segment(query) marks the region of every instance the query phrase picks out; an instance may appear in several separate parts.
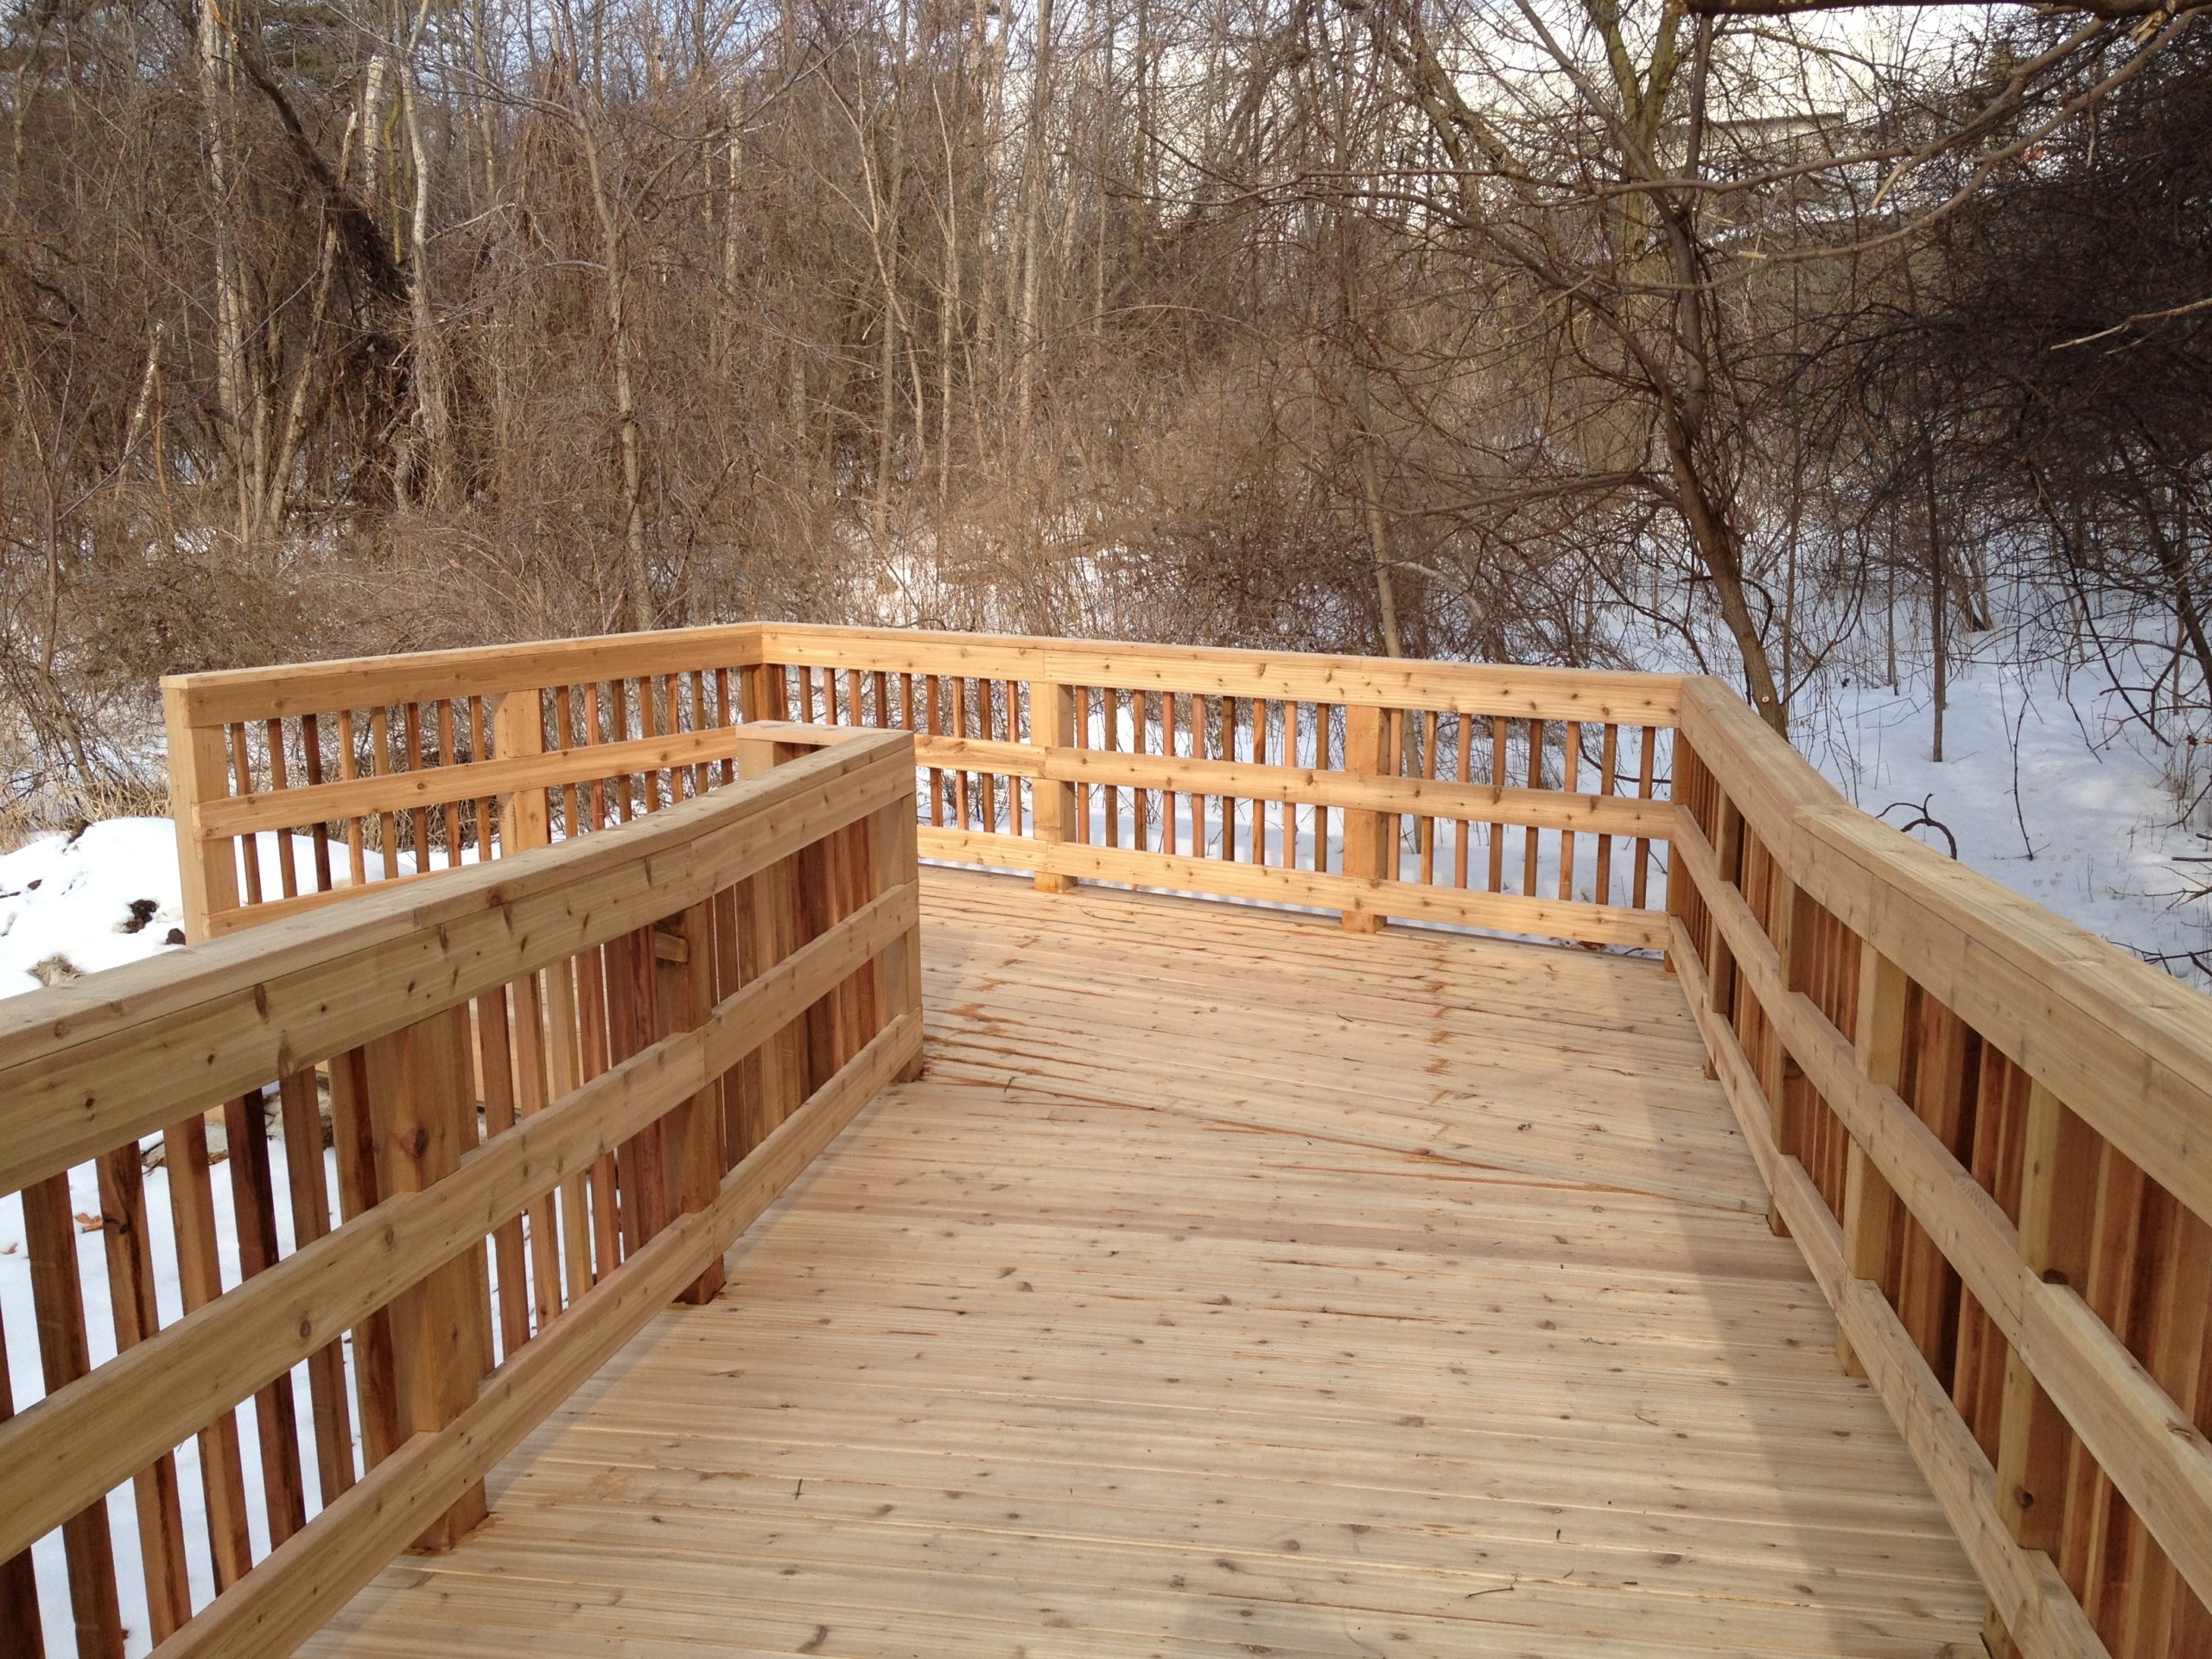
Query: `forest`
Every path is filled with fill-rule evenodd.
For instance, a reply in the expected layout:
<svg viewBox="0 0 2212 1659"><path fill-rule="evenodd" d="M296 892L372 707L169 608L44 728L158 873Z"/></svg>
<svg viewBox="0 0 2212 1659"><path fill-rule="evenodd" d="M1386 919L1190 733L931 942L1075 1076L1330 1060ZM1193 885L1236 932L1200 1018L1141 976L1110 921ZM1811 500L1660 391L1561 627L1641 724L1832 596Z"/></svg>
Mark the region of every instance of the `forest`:
<svg viewBox="0 0 2212 1659"><path fill-rule="evenodd" d="M1982 640L2094 676L2100 708L2186 756L2212 701L2212 8L2200 1L1830 9L1817 0L17 0L0 46L0 756L16 830L158 804L157 675L200 668L767 615L1562 664L1699 668L1727 676L1778 728L1839 678L1924 680L1939 759L1947 665Z"/></svg>

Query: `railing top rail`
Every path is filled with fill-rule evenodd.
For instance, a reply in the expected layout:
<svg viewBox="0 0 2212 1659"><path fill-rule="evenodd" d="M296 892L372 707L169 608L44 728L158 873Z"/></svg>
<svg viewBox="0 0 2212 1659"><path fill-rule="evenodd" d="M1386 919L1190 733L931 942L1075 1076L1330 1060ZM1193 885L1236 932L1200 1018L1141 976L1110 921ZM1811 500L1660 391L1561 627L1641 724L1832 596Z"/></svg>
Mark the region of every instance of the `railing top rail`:
<svg viewBox="0 0 2212 1659"><path fill-rule="evenodd" d="M373 705L471 695L489 696L554 684L735 667L757 660L758 623L745 623L565 639L164 676L162 689L181 702L190 726L201 727Z"/></svg>
<svg viewBox="0 0 2212 1659"><path fill-rule="evenodd" d="M816 840L831 819L847 819L913 789L911 738L904 733L868 732L694 800L585 836L439 874L438 880L364 890L346 903L288 918L0 1006L0 1192L18 1190L205 1106L385 1034L588 946L649 923Z"/></svg>
<svg viewBox="0 0 2212 1659"><path fill-rule="evenodd" d="M491 696L541 686L796 661L883 671L961 675L1379 705L1417 705L1478 714L1672 725L1679 708L1681 677L1661 674L946 632L750 622L169 676L161 683L194 728L453 696Z"/></svg>

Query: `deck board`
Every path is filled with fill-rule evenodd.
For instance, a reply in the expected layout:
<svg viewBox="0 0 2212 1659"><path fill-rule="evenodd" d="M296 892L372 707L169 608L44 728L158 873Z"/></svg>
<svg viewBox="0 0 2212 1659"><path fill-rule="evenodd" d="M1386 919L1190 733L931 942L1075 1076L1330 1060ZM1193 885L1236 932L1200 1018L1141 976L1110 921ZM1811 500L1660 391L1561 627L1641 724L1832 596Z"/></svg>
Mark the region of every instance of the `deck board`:
<svg viewBox="0 0 2212 1659"><path fill-rule="evenodd" d="M493 1520L449 1554L395 1564L309 1647L316 1655L1960 1655L1980 1653L1980 1591L1876 1396L1834 1367L1833 1321L1791 1245L1768 1232L1763 1193L1675 983L1649 962L1407 930L1364 938L1299 916L1089 889L1048 898L1007 878L931 870L924 883L928 1072L874 1105L731 1254L729 1287L714 1306L664 1313L493 1477Z"/></svg>

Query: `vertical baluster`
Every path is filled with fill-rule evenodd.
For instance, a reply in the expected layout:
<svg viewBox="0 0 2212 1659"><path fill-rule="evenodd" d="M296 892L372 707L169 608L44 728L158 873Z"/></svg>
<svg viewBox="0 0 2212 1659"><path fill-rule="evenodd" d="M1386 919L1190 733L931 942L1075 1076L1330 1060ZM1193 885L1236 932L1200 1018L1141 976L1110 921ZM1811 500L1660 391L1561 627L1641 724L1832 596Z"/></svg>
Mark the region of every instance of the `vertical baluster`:
<svg viewBox="0 0 2212 1659"><path fill-rule="evenodd" d="M391 708L380 704L371 710L372 745L372 775L389 779L395 775L397 768L391 731ZM386 809L377 813L381 845L382 879L388 880L400 874L400 816Z"/></svg>
<svg viewBox="0 0 2212 1659"><path fill-rule="evenodd" d="M403 733L407 771L413 774L424 769L425 754L420 702L410 702L403 706ZM430 869L430 821L427 804L417 804L410 814L414 841L415 868L420 874Z"/></svg>
<svg viewBox="0 0 2212 1659"><path fill-rule="evenodd" d="M1618 726L1608 721L1602 728L1598 795L1609 798L1614 795ZM1611 904L1611 868L1614 837L1603 830L1597 836L1594 900L1600 905Z"/></svg>
<svg viewBox="0 0 2212 1659"><path fill-rule="evenodd" d="M1492 717L1491 782L1496 788L1503 789L1508 782L1509 721L1504 716ZM1493 821L1490 825L1488 891L1495 893L1503 892L1504 826L1502 821Z"/></svg>
<svg viewBox="0 0 2212 1659"><path fill-rule="evenodd" d="M441 698L433 704L438 766L442 769L454 767L457 760L452 698ZM457 868L461 861L463 834L461 802L449 798L442 803L442 818L446 843L446 868ZM441 777L441 793L450 785Z"/></svg>
<svg viewBox="0 0 2212 1659"><path fill-rule="evenodd" d="M50 1395L91 1370L74 1224L67 1173L58 1173L22 1190L21 1199L29 1261L42 1380ZM111 1537L105 1501L101 1497L63 1524L62 1532L68 1589L79 1655L121 1657L123 1639Z"/></svg>
<svg viewBox="0 0 2212 1659"><path fill-rule="evenodd" d="M301 717L303 769L306 783L311 787L322 784L325 776L321 744L320 723L316 715L310 713ZM320 819L309 828L317 892L330 892L334 885L328 822Z"/></svg>
<svg viewBox="0 0 2212 1659"><path fill-rule="evenodd" d="M274 1180L263 1093L257 1090L225 1103L224 1116L228 1144L234 1231L243 1280L249 1281L274 1265L279 1253L274 1202ZM288 1373L256 1393L254 1405L266 1514L272 1547L281 1544L306 1523L295 1393Z"/></svg>
<svg viewBox="0 0 2212 1659"><path fill-rule="evenodd" d="M110 1295L118 1355L155 1333L160 1325L141 1151L134 1140L99 1160L99 1179ZM132 1480L144 1586L153 1638L161 1642L192 1616L179 1476L173 1454L165 1452ZM17 1650L5 1641L10 1630L4 1608L6 1590L0 1586L0 1650ZM4 1344L0 1344L0 1421L7 1416ZM42 1650L34 1643L21 1649L29 1654Z"/></svg>
<svg viewBox="0 0 2212 1659"><path fill-rule="evenodd" d="M1131 691L1132 728L1131 753L1141 756L1146 753L1147 746L1148 714L1146 691L1141 689ZM1141 787L1132 790L1133 817L1133 847L1140 853L1149 849L1149 792Z"/></svg>
<svg viewBox="0 0 2212 1659"><path fill-rule="evenodd" d="M1639 757L1637 798L1645 803L1653 798L1656 728L1648 724L1643 728ZM1648 883L1651 844L1649 837L1639 836L1635 840L1631 901L1632 907L1641 910L1647 907Z"/></svg>
<svg viewBox="0 0 2212 1659"><path fill-rule="evenodd" d="M1437 821L1433 813L1420 814L1415 828L1420 864L1420 880L1425 885L1433 885L1435 874ZM1440 718L1434 710L1423 711L1420 728L1421 776L1433 783L1438 777L1437 748Z"/></svg>
<svg viewBox="0 0 2212 1659"><path fill-rule="evenodd" d="M235 722L229 727L234 795L247 795L254 792L254 781L248 748L246 726ZM244 869L246 904L259 905L264 898L257 834L250 832L238 838Z"/></svg>
<svg viewBox="0 0 2212 1659"><path fill-rule="evenodd" d="M1291 799L1282 803L1282 846L1281 868L1287 870L1297 869L1298 831L1298 804ZM1283 702L1283 763L1286 767L1294 769L1299 767L1298 729L1301 704L1294 700Z"/></svg>
<svg viewBox="0 0 2212 1659"><path fill-rule="evenodd" d="M1533 719L1526 722L1529 737L1529 747L1526 786L1532 791L1543 788L1542 751L1547 721ZM1522 830L1523 864L1522 894L1534 898L1538 890L1539 831L1535 825L1527 825Z"/></svg>
<svg viewBox="0 0 2212 1659"><path fill-rule="evenodd" d="M1233 763L1238 760L1237 735L1239 722L1238 698L1225 696L1218 700L1219 741L1222 760ZM1222 837L1221 857L1230 862L1236 860L1239 798L1225 794L1221 800Z"/></svg>
<svg viewBox="0 0 2212 1659"><path fill-rule="evenodd" d="M340 1214L349 1221L373 1208L382 1197L376 1169L376 1128L369 1107L365 1054L357 1048L334 1057L328 1063L334 1144L338 1168ZM393 1364L389 1309L378 1309L354 1329L353 1353L356 1404L360 1422L365 1467L373 1468L397 1448L401 1437Z"/></svg>
<svg viewBox="0 0 2212 1659"><path fill-rule="evenodd" d="M286 899L296 898L300 891L292 832L289 827L275 831L274 837L278 859L280 894ZM266 721L266 743L271 792L281 791L288 787L287 765L280 720Z"/></svg>
<svg viewBox="0 0 2212 1659"><path fill-rule="evenodd" d="M315 1071L308 1069L286 1075L278 1084L295 1249L303 1249L331 1231L330 1197L324 1160L323 1132ZM355 1475L343 1351L335 1339L308 1357L309 1398L314 1426L321 1502L326 1507L353 1484Z"/></svg>
<svg viewBox="0 0 2212 1659"><path fill-rule="evenodd" d="M213 1301L221 1293L218 1242L205 1121L196 1114L169 1127L163 1134L182 1306L188 1315ZM235 1413L226 1409L199 1435L199 1450L215 1582L219 1592L244 1576L251 1565L240 1440Z"/></svg>
<svg viewBox="0 0 2212 1659"><path fill-rule="evenodd" d="M355 887L366 882L365 817L357 813L346 818L346 830L349 876ZM339 712L339 762L340 780L350 781L359 776L356 753L357 734L353 712L348 709Z"/></svg>
<svg viewBox="0 0 2212 1659"><path fill-rule="evenodd" d="M1473 728L1471 717L1463 711L1454 714L1456 744L1455 780L1463 789L1471 785L1472 743ZM1462 817L1456 823L1454 843L1453 885L1463 891L1469 887L1471 822Z"/></svg>

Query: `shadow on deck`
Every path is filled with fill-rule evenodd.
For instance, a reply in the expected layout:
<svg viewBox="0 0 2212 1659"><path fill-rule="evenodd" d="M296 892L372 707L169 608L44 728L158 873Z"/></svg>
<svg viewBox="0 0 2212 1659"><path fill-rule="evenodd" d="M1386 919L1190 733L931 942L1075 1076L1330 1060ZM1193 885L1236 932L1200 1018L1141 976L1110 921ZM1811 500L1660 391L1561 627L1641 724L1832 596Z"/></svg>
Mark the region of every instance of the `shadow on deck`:
<svg viewBox="0 0 2212 1659"><path fill-rule="evenodd" d="M924 882L927 1073L880 1097L730 1253L728 1288L709 1306L664 1312L493 1476L493 1519L448 1554L399 1560L308 1646L311 1654L1131 1654L1923 1655L1981 1650L1982 1590L1875 1392L1836 1370L1834 1320L1795 1246L1769 1231L1763 1187L1676 982L1652 961L1409 931L1355 938L1327 920L1092 888L1049 898L1009 879L932 868Z"/></svg>

